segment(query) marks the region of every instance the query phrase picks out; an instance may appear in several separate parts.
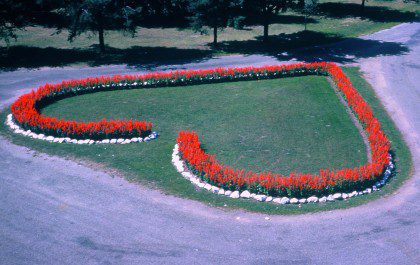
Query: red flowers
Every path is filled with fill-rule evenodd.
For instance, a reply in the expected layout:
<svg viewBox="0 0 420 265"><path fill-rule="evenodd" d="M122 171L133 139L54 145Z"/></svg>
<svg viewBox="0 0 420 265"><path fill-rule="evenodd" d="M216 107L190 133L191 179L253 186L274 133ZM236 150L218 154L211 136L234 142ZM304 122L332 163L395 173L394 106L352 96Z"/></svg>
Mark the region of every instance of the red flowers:
<svg viewBox="0 0 420 265"><path fill-rule="evenodd" d="M338 66L332 63L314 63L290 65L286 68L276 66L272 67L252 68L248 71L267 73L270 76L281 68L280 76L302 74L320 74L329 75L336 84L363 125L368 137L369 143L372 150L372 161L358 168L352 168L337 170L321 169L318 174L291 173L286 176L280 174L247 172L220 164L214 156L205 153L201 148L197 133L180 131L177 141L182 158L195 173L211 184L230 190L249 190L256 193L263 193L276 196L296 196L301 197L339 191L349 191L361 186L366 186L375 182L382 173L389 162L388 156L390 145L389 140L381 129L378 120L374 117L371 109L364 100ZM233 69L225 69L226 73Z"/></svg>
<svg viewBox="0 0 420 265"><path fill-rule="evenodd" d="M96 122L79 122L59 119L43 115L38 112L39 107L57 99L76 94L89 92L97 89L99 85L108 84L109 80L118 81L118 76L113 79L103 78L96 78L80 80L74 80L52 85L47 84L38 88L38 89L22 96L12 104L11 109L14 119L25 129L29 129L35 132L62 137L67 137L81 139L98 139L124 137L126 138L139 136L143 137L148 135L151 131L152 125L150 122L131 120L110 120L112 121L103 120Z"/></svg>

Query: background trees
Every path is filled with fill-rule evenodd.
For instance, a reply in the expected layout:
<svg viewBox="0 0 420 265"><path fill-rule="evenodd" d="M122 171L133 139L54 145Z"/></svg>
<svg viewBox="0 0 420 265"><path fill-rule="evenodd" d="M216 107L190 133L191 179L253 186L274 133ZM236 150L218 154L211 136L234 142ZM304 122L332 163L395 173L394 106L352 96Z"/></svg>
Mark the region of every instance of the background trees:
<svg viewBox="0 0 420 265"><path fill-rule="evenodd" d="M192 28L197 31L204 33L206 32L205 25L213 29L213 46L217 46L218 38L217 34L219 28L225 28L230 18L232 18L238 14L238 10L241 8L242 0L198 0L189 2L188 9L191 14L190 19Z"/></svg>
<svg viewBox="0 0 420 265"><path fill-rule="evenodd" d="M69 35L68 39L71 41L80 34L89 31L98 34L99 40L99 47L102 54L105 50L104 31L108 29L117 29L127 31L133 34L135 33L136 26L133 22L134 17L140 12L141 6L134 0L130 1L124 0L67 0L65 7L65 12L69 20Z"/></svg>
<svg viewBox="0 0 420 265"><path fill-rule="evenodd" d="M304 0L303 12L305 17L304 24L304 28L306 32L307 29L307 20L310 15L314 14L318 3L318 0Z"/></svg>
<svg viewBox="0 0 420 265"><path fill-rule="evenodd" d="M176 26L182 23L187 21L188 11L188 6L190 1L186 0L141 0L139 4L142 8L140 17L137 16L137 21L139 24L153 27L156 26Z"/></svg>
<svg viewBox="0 0 420 265"><path fill-rule="evenodd" d="M24 3L12 0L0 0L0 39L4 40L8 46L12 39L16 39L16 30L22 28L28 23L27 16L24 14L27 13L27 7Z"/></svg>
<svg viewBox="0 0 420 265"><path fill-rule="evenodd" d="M259 23L263 25L264 29L263 34L263 40L266 41L268 40L269 30L269 26L272 22L276 15L281 11L285 11L293 5L293 0L246 0L246 9L253 14Z"/></svg>
<svg viewBox="0 0 420 265"><path fill-rule="evenodd" d="M27 0L23 1L9 0L0 0L0 40L5 41L7 45L12 40L17 38L16 31L22 29L27 26L33 25L52 26L59 26L64 19L62 15L58 14L56 10L64 7L64 0Z"/></svg>
<svg viewBox="0 0 420 265"><path fill-rule="evenodd" d="M386 23L404 22L418 20L418 8L414 5L420 0L403 0L382 2L375 5L376 0L371 3L364 12L360 12L361 7L369 0L360 0L356 3L352 0L327 0L319 4L316 10L316 18L309 20L308 16L313 15L318 0L26 0L22 1L8 0L0 0L0 41L5 41L8 47L11 41L19 35L25 36L33 34L35 42L38 38L38 29L41 35L46 34L60 36L59 44L63 47L68 46L60 41L72 41L81 35L81 43L85 37L89 38L91 34L83 34L87 32L92 32L98 36L99 48L103 54L105 47L106 30L112 30L108 42L112 47L119 39L119 31L129 32L133 37L137 27L143 32L155 32L164 31L171 32L173 38L178 38L177 30L187 28L204 33L213 32L213 47L217 46L218 40L218 31L226 27L245 28L243 32L233 31L231 36L226 36L225 41L219 48L224 49L228 46L238 49L237 41L243 41L253 39L256 48L261 47L260 38L255 36L260 34L260 30L255 25L263 25L263 41L268 41L271 24L277 24L275 28L277 36L271 39L270 45L278 48L282 38L288 38L283 34L300 31L296 24L305 24L305 29L308 21L315 24L313 29L326 37L331 31L331 27L342 35L351 35L348 29L337 20L353 16L355 20L351 22L355 27L347 27L354 31L366 31L364 27L356 25L362 24L363 20L369 20L373 23L370 27L375 28L384 27ZM170 47L173 43L165 38L161 38L137 45L140 49L142 45L157 47ZM195 45L183 40L188 37L189 31L185 31L178 35L184 36L178 42L183 47L191 47ZM204 42L195 37L193 43L200 43L199 49L207 49ZM48 47L47 39L41 39L38 43L43 43L44 47ZM136 42L126 39L131 47L136 47ZM166 36L167 32L157 34L154 38L158 38L162 35ZM279 13L289 9L288 13L280 16ZM18 31L25 28L28 34ZM407 6L411 6L415 11L411 12ZM283 30L281 24L289 24ZM294 41L302 43L301 38ZM263 45L266 49L269 45Z"/></svg>

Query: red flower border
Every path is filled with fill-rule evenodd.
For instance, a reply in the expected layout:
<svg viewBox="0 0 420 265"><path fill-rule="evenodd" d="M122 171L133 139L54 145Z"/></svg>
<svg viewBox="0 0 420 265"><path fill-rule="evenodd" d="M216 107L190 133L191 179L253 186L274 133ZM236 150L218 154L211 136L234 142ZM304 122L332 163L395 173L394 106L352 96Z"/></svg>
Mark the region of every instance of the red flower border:
<svg viewBox="0 0 420 265"><path fill-rule="evenodd" d="M372 160L366 164L356 168L349 168L338 170L320 169L319 174L291 173L287 176L273 173L256 173L239 169L234 169L218 162L214 155L207 154L202 150L198 136L194 131L180 131L177 141L182 159L186 161L191 170L205 181L218 187L230 190L243 190L275 196L295 196L302 197L327 193L351 191L357 188L370 186L379 179L389 162L389 156L390 142L382 130L379 121L374 117L370 107L352 85L341 69L335 63L311 63L309 64L298 64L286 66L275 66L247 69L243 74L252 73L252 76L289 76L305 74L323 74L331 77L362 124L367 135L372 152ZM224 69L226 74L233 69Z"/></svg>
<svg viewBox="0 0 420 265"><path fill-rule="evenodd" d="M30 93L22 95L12 104L11 109L14 119L23 129L38 133L61 137L68 137L78 139L94 139L99 140L120 137L128 138L135 137L143 137L147 136L151 133L152 123L144 121L130 120L103 120L96 122L78 122L70 120L65 120L47 116L39 113L39 109L48 104L62 98L73 96L80 94L115 88L119 79L113 78L102 77L100 78L91 78L79 80L64 81L60 84L46 84L39 87L36 91L32 90Z"/></svg>

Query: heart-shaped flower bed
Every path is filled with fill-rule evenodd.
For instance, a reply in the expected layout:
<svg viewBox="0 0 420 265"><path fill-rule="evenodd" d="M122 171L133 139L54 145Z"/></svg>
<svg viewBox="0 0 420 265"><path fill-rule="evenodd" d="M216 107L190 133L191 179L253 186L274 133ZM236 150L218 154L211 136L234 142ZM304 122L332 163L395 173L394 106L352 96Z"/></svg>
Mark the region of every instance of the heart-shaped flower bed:
<svg viewBox="0 0 420 265"><path fill-rule="evenodd" d="M307 75L318 75L329 76L335 84L362 125L367 136L371 152L371 158L368 163L359 167L335 170L329 169L320 169L319 174L292 173L286 176L273 173L256 173L239 169L234 169L218 162L214 155L207 154L202 150L197 134L193 132L180 132L177 141L177 146L180 156L186 163L189 169L203 181L220 188L233 191L240 191L247 190L255 193L276 196L295 196L300 197L337 192L346 192L362 187L367 187L378 181L390 163L389 151L390 147L390 142L382 130L379 121L374 117L371 109L362 97L354 88L349 80L338 66L332 63L318 63L283 65L279 66L253 67L180 71L168 73L155 73L140 75L130 75L107 77L89 78L80 80L64 81L60 84L47 84L31 92L20 97L11 107L14 122L26 130L59 137L69 137L77 139L94 139L93 143L98 142L102 139L140 137L146 137L151 134L152 126L151 122L131 120L119 120L92 122L79 122L59 119L42 115L39 111L43 106L62 98L100 91L123 89L174 86L220 82L277 78Z"/></svg>

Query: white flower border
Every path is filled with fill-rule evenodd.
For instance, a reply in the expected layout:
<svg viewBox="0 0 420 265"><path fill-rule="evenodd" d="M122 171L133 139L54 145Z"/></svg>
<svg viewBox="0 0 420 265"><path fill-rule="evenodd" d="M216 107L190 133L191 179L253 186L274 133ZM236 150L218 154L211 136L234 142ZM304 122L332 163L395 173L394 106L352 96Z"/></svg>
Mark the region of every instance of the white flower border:
<svg viewBox="0 0 420 265"><path fill-rule="evenodd" d="M362 191L354 191L350 193L337 193L324 196L320 198L313 196L306 198L273 197L262 194L251 193L247 190L241 192L237 191L224 190L224 189L214 186L201 180L202 179L190 171L186 165L185 161L182 160L180 156L178 143L176 144L173 150L172 157L172 162L178 172L185 178L198 187L205 189L215 194L227 196L234 199L241 198L253 199L262 202L272 202L280 204L294 204L331 202L337 200L342 200L353 197L368 194L379 189L380 187L385 185L386 182L389 178L394 167L391 154L389 154L390 161L380 181L376 182L373 186Z"/></svg>
<svg viewBox="0 0 420 265"><path fill-rule="evenodd" d="M59 143L82 144L86 144L90 145L95 144L124 144L140 142L148 142L157 138L158 134L157 132L153 132L148 136L143 138L141 137L136 137L128 139L121 138L117 139L108 139L98 140L86 139L80 140L67 137L63 138L64 137L60 137L48 136L43 134L39 134L35 133L30 130L26 130L22 129L19 125L14 122L12 114L8 114L6 121L6 125L9 126L14 133L33 138L50 142Z"/></svg>

